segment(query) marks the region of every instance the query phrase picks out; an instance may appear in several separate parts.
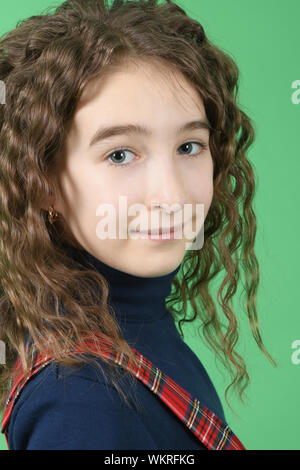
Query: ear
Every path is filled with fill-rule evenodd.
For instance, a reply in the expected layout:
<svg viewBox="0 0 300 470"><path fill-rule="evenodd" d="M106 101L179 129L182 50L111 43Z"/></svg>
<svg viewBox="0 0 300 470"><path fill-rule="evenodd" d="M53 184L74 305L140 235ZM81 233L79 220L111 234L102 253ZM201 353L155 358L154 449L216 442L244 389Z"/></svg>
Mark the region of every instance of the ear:
<svg viewBox="0 0 300 470"><path fill-rule="evenodd" d="M52 191L50 196L45 195L44 198L42 198L41 202L40 207L46 211L48 211L51 205L53 207L55 211L60 212L58 213L62 212L60 200L60 196L59 198L57 191L57 189L55 186L55 193L52 193Z"/></svg>

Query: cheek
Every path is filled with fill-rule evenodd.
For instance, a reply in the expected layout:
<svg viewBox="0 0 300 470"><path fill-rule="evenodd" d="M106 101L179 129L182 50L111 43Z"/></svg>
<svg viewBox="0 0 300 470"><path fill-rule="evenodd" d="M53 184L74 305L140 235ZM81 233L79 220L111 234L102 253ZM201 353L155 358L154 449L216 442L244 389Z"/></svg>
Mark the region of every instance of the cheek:
<svg viewBox="0 0 300 470"><path fill-rule="evenodd" d="M128 211L131 205L135 204L140 201L142 185L136 184L128 184L128 180L122 170L100 169L92 168L90 169L84 169L80 172L76 172L76 185L78 189L79 199L77 209L77 218L81 220L81 225L84 219L84 224L87 230L90 230L102 220L109 220L116 228L118 234L121 226L125 230L131 218L128 215Z"/></svg>
<svg viewBox="0 0 300 470"><path fill-rule="evenodd" d="M118 199L118 185L104 172L92 166L90 167L83 167L80 166L71 168L64 182L69 201L76 201L89 214L91 210L93 211L101 204L111 204L117 207Z"/></svg>

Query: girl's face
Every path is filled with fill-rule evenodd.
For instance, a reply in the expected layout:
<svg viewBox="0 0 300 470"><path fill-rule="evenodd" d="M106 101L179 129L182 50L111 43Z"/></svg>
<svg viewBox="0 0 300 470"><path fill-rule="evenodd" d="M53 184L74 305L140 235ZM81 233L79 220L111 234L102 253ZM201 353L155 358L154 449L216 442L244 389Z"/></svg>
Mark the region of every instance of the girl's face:
<svg viewBox="0 0 300 470"><path fill-rule="evenodd" d="M105 263L119 270L141 277L152 277L167 274L178 267L183 259L191 238L186 238L183 225L181 239L169 240L134 239L130 231L132 221L142 214L138 221L148 221L147 229L156 229L177 226L180 220L195 231L196 203L204 205L204 220L208 212L213 196L213 162L209 146L209 130L206 126L178 131L181 127L192 121L206 121L206 115L202 100L194 88L180 75L171 71L169 75L162 73L163 69L150 64L137 66L131 65L100 80L93 80L85 90L68 134L56 179L60 192L53 205L56 210L61 213L75 237L87 251ZM100 221L108 218L108 212L101 210L102 204L109 204L115 211L116 231L103 240L99 236ZM100 134L95 138L97 132L109 127L142 126L147 132L128 131ZM139 203L144 212L129 213L130 206ZM121 210L119 196L126 197L127 212ZM184 204L192 205L192 214L189 218L184 213ZM127 226L124 237L119 236L119 228ZM160 215L151 226L151 217L155 213ZM175 219L175 213L181 210L182 219ZM171 213L170 218L162 218L163 214ZM136 226L137 230L145 230L145 226ZM152 204L162 204L160 208ZM109 233L107 224L105 230Z"/></svg>

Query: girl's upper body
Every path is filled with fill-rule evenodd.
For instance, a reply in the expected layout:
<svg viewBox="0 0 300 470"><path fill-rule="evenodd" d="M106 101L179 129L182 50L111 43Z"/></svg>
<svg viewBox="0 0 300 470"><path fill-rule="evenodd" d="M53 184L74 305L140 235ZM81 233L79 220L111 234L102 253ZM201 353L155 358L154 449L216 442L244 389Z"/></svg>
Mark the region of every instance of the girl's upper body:
<svg viewBox="0 0 300 470"><path fill-rule="evenodd" d="M167 406L142 383L136 379L135 389L131 388L139 406L128 407L111 384L105 381L92 365L85 365L79 370L74 371L59 366L54 361L28 381L21 393L14 406L9 425L8 441L10 450L29 449L178 449L205 449L205 447L179 419L169 410ZM149 278L138 277L112 268L86 251L86 255L98 271L104 274L110 285L111 291L111 304L114 308L126 340L161 370L210 409L225 422L222 406L212 382L203 365L191 349L180 337L171 314L165 307L165 299L169 294L172 280L179 268L166 275ZM72 249L73 257L77 252Z"/></svg>
<svg viewBox="0 0 300 470"><path fill-rule="evenodd" d="M65 350L84 330L102 331L111 338L118 352L133 354L128 344L134 347L171 378L224 420L223 410L215 389L202 364L181 338L165 303L174 276L181 265L185 275L173 282L172 315L181 302L179 320L185 321L192 305L193 320L201 320L204 336L232 373L232 364L236 373L230 386L236 384L241 396L249 378L243 358L235 350L240 325L232 307L242 266L246 276L245 294L250 327L259 347L263 346L258 328L255 305L259 271L254 249L256 222L251 203L255 188L254 172L246 154L255 137L251 121L237 102L239 70L232 58L209 40L201 24L173 1L137 1L67 0L59 5L52 14L35 15L22 22L6 36L0 38L0 78L6 85L5 112L0 113L0 339L8 344L7 364L0 370L1 382L10 378L16 356L29 369L31 359L23 348L26 332L41 355L50 351L56 360L28 381L16 402L9 427L10 449L78 449L198 449L202 447L197 439L155 395L141 383L136 381L137 399L142 409L128 408L112 385L104 381L96 366L84 365L77 371L66 368ZM100 309L88 285L89 273L80 273L58 247L65 241L77 249L84 249L98 267L92 276L99 289ZM168 230L173 227L180 237L155 240L136 236L142 230ZM126 342L121 338L106 301L108 290L100 273L110 281L111 304L117 309L117 318ZM210 283L224 268L224 277L217 295L220 312L211 294ZM67 315L57 312L60 301L67 306ZM0 405L4 405L4 388L0 387Z"/></svg>

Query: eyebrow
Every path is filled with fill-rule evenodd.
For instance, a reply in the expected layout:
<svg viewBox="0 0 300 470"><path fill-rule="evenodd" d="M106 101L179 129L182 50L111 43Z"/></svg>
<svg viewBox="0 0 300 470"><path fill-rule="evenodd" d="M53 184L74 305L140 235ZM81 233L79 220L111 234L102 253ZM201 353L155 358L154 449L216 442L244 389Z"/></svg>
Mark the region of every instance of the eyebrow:
<svg viewBox="0 0 300 470"><path fill-rule="evenodd" d="M125 124L123 125L117 125L98 129L94 136L92 138L90 142L89 147L91 147L100 141L110 137L122 135L136 134L148 136L152 136L152 131L148 128L135 124ZM208 121L204 119L192 121L185 124L176 130L176 134L181 133L187 130L192 130L203 129L212 130L212 128Z"/></svg>

